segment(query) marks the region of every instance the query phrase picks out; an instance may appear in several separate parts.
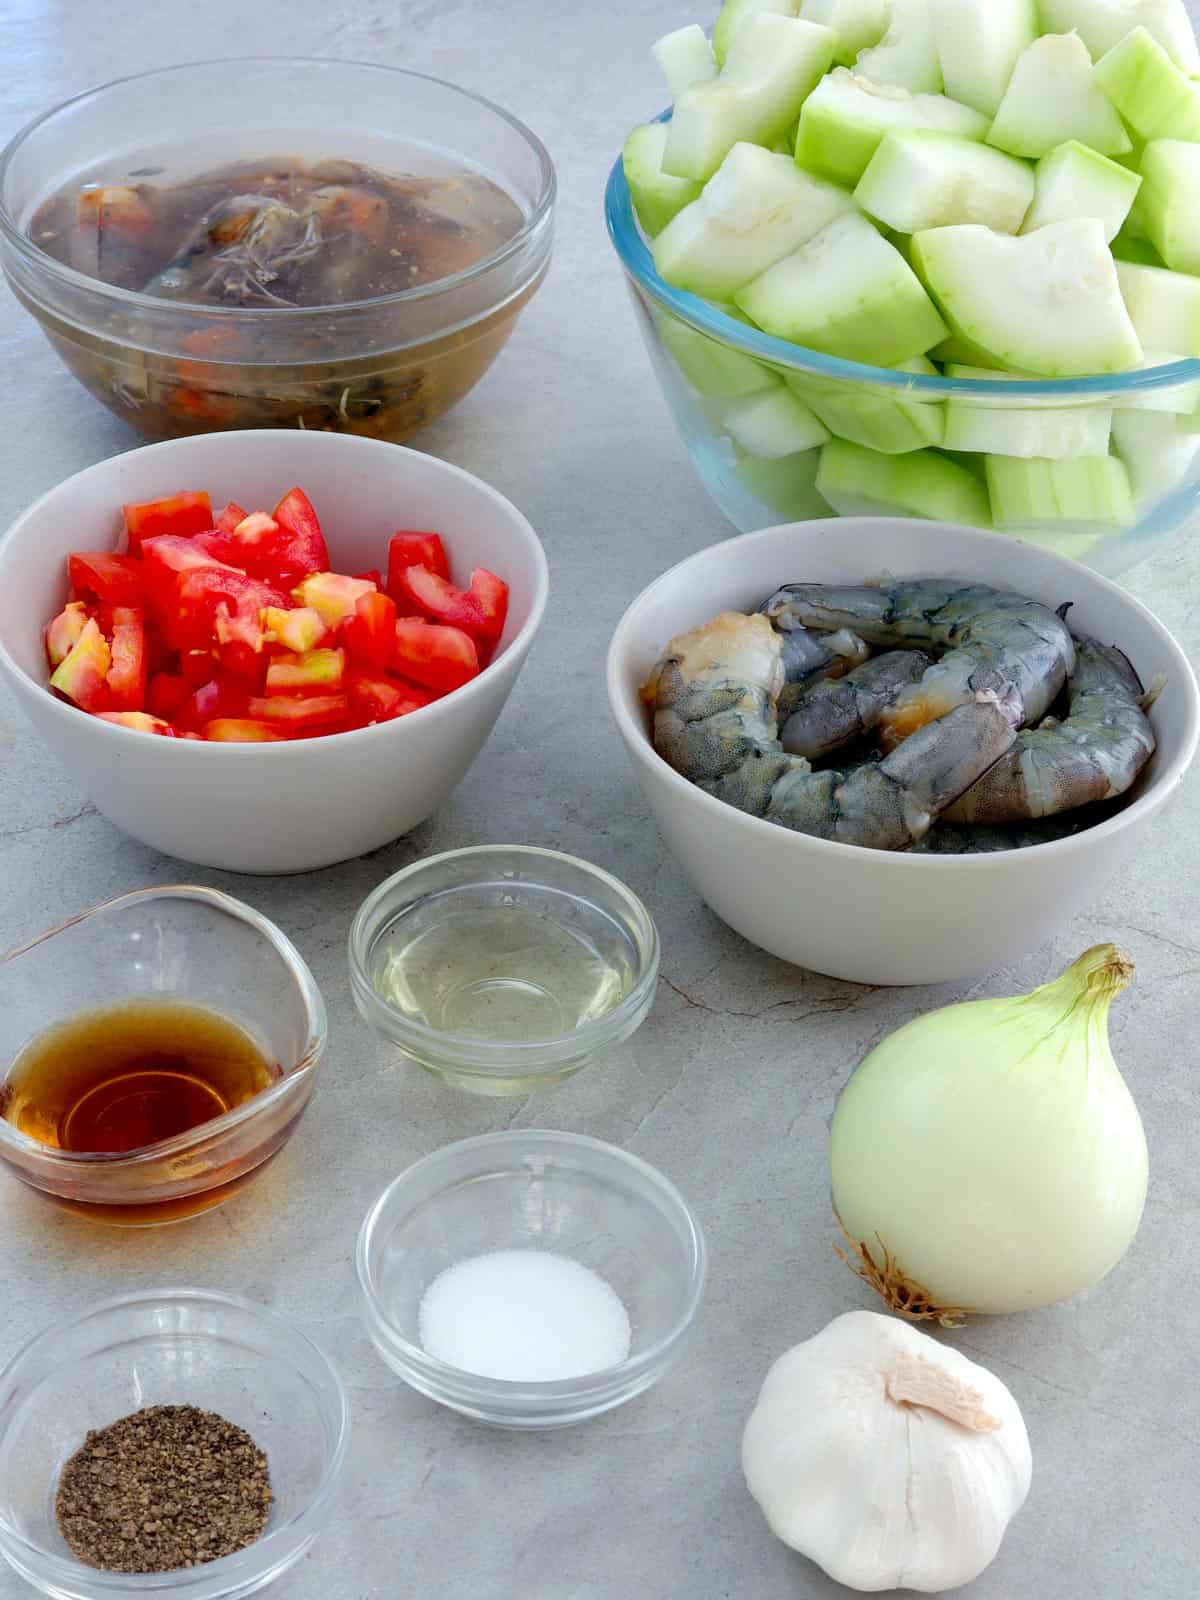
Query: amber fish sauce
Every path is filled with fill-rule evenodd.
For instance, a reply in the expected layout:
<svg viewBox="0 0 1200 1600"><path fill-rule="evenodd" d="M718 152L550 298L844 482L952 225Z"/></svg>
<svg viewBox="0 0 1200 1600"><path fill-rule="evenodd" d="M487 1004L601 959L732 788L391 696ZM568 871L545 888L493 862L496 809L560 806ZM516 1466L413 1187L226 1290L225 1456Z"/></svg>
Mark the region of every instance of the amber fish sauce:
<svg viewBox="0 0 1200 1600"><path fill-rule="evenodd" d="M174 1001L149 998L123 1002L70 1017L37 1035L17 1054L0 1086L0 1115L23 1133L47 1146L76 1153L115 1154L136 1151L187 1132L248 1101L282 1075L241 1027L211 1010Z"/></svg>

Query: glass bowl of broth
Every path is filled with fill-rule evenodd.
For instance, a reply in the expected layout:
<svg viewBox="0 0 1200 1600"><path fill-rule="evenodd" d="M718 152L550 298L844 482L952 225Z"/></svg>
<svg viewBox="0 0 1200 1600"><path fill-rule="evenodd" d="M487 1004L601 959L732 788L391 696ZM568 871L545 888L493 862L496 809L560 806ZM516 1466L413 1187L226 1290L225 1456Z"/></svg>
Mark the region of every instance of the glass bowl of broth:
<svg viewBox="0 0 1200 1600"><path fill-rule="evenodd" d="M101 1222L134 1227L173 1222L213 1209L244 1189L289 1140L309 1102L326 1039L326 1011L312 975L293 945L269 920L229 895L202 887L174 886L137 891L79 914L0 957L0 1160L10 1173L60 1206Z"/></svg>
<svg viewBox="0 0 1200 1600"><path fill-rule="evenodd" d="M0 261L14 293L74 375L103 403L150 439L237 428L296 427L403 441L433 421L469 392L495 359L549 267L556 177L549 156L534 134L501 108L447 83L399 69L334 61L270 58L185 65L117 81L70 100L26 126L0 156Z"/></svg>

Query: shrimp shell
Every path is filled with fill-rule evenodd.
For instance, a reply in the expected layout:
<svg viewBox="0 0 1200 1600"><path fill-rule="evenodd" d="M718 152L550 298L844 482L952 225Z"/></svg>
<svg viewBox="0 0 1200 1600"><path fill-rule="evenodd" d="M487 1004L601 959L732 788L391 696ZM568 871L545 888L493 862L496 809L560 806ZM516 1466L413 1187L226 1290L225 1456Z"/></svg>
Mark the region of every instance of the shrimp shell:
<svg viewBox="0 0 1200 1600"><path fill-rule="evenodd" d="M1014 730L1041 721L1075 667L1075 651L1069 630L1058 613L1025 597L981 585L957 585L935 580L918 580L877 587L788 583L771 596L762 609L779 626L798 625L824 632L848 628L872 644L888 647L927 647L942 657L880 717L884 743L895 745L925 724L986 694L1003 710Z"/></svg>
<svg viewBox="0 0 1200 1600"><path fill-rule="evenodd" d="M785 754L776 736L778 698L785 679L782 641L765 617L726 612L702 627L673 639L642 693L654 708L655 749L678 772L714 796L750 814L806 834L875 849L906 850L927 831L934 817L978 778L1011 744L1015 735L1005 717L993 703L965 704L920 730L879 764L867 763L848 772L814 771L806 759Z"/></svg>
<svg viewBox="0 0 1200 1600"><path fill-rule="evenodd" d="M1049 718L1040 727L1022 732L1009 752L954 804L946 815L951 820L976 824L994 824L1048 817L1127 792L1157 746L1153 730L1142 708L1143 687L1129 660L1120 650L1083 635L1077 639L1077 666L1069 686L1069 715L1061 722Z"/></svg>

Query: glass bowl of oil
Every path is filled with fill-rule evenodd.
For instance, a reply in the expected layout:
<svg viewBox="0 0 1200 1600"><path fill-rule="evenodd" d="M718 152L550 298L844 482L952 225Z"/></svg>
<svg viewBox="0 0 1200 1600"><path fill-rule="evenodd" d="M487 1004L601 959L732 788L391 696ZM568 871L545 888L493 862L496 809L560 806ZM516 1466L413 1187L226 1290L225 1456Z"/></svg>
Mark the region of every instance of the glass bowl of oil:
<svg viewBox="0 0 1200 1600"><path fill-rule="evenodd" d="M309 1102L326 1039L325 1007L311 974L291 942L269 920L229 895L202 887L174 886L137 891L77 915L0 958L0 1162L25 1183L62 1206L96 1220L133 1227L172 1222L212 1209L243 1189L289 1140Z"/></svg>
<svg viewBox="0 0 1200 1600"><path fill-rule="evenodd" d="M546 849L497 844L454 851L424 859L387 879L363 902L350 932L349 953L352 990L361 1017L408 1059L455 1086L486 1095L524 1094L571 1075L633 1035L654 1005L660 946L653 919L640 899L618 879L585 861Z"/></svg>

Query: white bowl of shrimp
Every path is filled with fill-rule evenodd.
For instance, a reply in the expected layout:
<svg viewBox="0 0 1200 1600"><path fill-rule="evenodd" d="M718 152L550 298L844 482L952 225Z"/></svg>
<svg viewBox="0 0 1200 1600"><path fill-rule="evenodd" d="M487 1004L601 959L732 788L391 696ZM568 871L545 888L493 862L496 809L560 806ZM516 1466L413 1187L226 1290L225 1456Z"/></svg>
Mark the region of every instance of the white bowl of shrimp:
<svg viewBox="0 0 1200 1600"><path fill-rule="evenodd" d="M696 891L739 934L783 960L841 979L881 985L927 984L972 978L1021 956L1083 910L1138 847L1193 760L1200 732L1200 693L1187 656L1147 608L1106 578L1047 551L960 526L883 518L792 523L725 541L684 560L641 593L618 624L608 655L609 700L639 782L668 846Z"/></svg>

